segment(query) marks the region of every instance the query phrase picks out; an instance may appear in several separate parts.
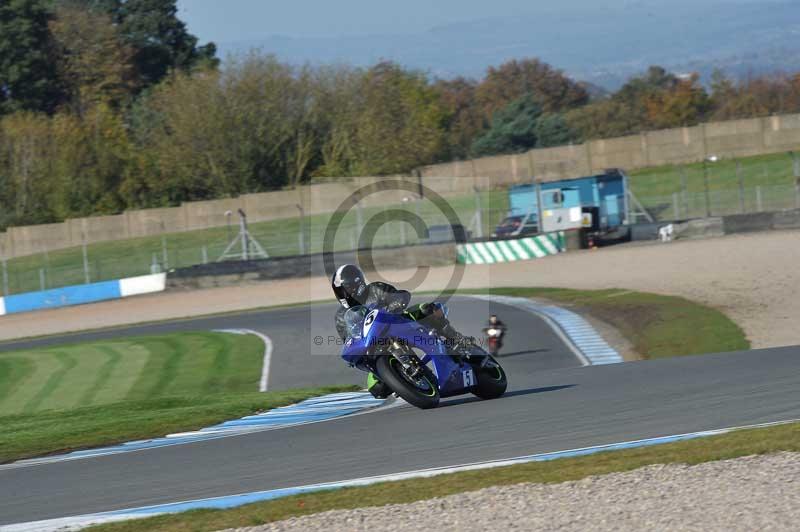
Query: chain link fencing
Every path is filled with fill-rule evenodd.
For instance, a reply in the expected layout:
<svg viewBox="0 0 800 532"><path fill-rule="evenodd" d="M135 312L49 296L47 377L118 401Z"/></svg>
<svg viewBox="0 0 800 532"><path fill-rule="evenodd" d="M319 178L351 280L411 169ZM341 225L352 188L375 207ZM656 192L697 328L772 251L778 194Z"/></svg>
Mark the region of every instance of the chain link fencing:
<svg viewBox="0 0 800 532"><path fill-rule="evenodd" d="M223 260L241 260L244 256L243 239L246 243L247 256L252 259L265 258L258 251L263 250L268 257L277 257L321 253L326 231L331 221L332 214L306 216L299 210L297 217L263 222L252 222L247 225L247 239L241 238L241 226L233 219L227 226L144 238L99 243L0 261L2 268L2 294L7 295L144 275ZM395 247L454 240L455 234L446 216L429 199L414 197L401 203L387 206L354 208L343 217L336 232L334 251L345 251L367 247ZM488 236L508 211L507 190L481 192L448 200L463 228L463 235L468 238ZM397 211L405 211L422 221L417 226L397 220Z"/></svg>
<svg viewBox="0 0 800 532"><path fill-rule="evenodd" d="M230 246L241 232L234 214L226 226L134 239L99 243L0 261L2 268L2 293L6 295L150 274L221 260L227 249L229 258L242 259L242 239ZM734 159L639 172L631 178L632 187L638 199L656 221L666 221L800 208L800 158L793 156L755 158L744 164ZM362 248L403 246L452 240L456 237L447 218L433 202L417 195L410 195L401 202L379 207L367 206L352 208L341 220L334 242L334 251L344 251ZM331 221L332 214L305 215L301 208L296 217L269 221L254 221L248 225L248 258L260 258L260 248L270 257L289 256L322 252L326 229ZM509 207L507 188L498 189L447 198L448 204L455 211L463 229L463 235L469 238L488 237L507 214ZM397 211L404 211L422 220L421 228L397 220Z"/></svg>

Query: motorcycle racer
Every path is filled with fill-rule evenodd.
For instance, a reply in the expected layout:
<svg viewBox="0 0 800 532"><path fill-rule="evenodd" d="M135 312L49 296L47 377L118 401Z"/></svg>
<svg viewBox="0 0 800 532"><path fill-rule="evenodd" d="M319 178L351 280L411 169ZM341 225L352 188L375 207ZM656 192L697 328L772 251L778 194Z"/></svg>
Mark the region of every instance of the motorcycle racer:
<svg viewBox="0 0 800 532"><path fill-rule="evenodd" d="M360 268L351 264L346 264L337 269L332 279L332 289L340 305L335 314L335 322L337 333L345 341L349 333L344 318L345 314L350 308L361 305L383 309L393 313L401 313L409 318L435 330L451 344L457 347L471 345L474 340L459 333L450 323L445 316L443 304L437 303L425 303L409 306L411 295L408 291L398 289L387 283L379 282L367 283L365 276ZM371 373L368 378L368 390L377 398L385 398L391 393L385 385Z"/></svg>
<svg viewBox="0 0 800 532"><path fill-rule="evenodd" d="M496 356L503 345L503 341L507 328L506 326L496 315L492 314L486 324L483 330L484 333L487 337L487 343L490 354Z"/></svg>

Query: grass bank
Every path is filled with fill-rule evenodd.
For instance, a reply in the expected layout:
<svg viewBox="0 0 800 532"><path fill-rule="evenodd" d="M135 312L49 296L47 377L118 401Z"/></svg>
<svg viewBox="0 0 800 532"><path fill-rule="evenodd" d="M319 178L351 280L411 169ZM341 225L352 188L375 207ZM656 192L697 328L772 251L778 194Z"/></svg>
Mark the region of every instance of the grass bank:
<svg viewBox="0 0 800 532"><path fill-rule="evenodd" d="M255 526L288 518L333 510L407 503L495 486L525 483L555 483L581 479L589 476L628 471L649 465L679 463L693 464L782 451L800 452L800 423L782 426L741 431L703 439L622 451L607 452L585 457L563 459L494 469L488 474L486 470L451 474L437 477L378 484L371 486L295 496L268 502L249 505L229 510L199 510L186 513L92 527L92 532L189 531L196 532Z"/></svg>
<svg viewBox="0 0 800 532"><path fill-rule="evenodd" d="M149 274L154 261L164 268L176 268L217 261L238 229L235 222L232 227L218 227L140 238L96 243L86 246L91 282ZM9 294L41 290L40 269L44 272L45 289L85 283L82 248L76 247L7 260ZM302 224L299 217L250 223L248 227L250 232L272 257L296 255L301 252L299 236ZM362 208L360 214L354 209L343 219L334 244L337 250L355 250L359 234L357 230L385 209L383 208ZM508 209L508 197L504 190L481 192L480 205L492 211L484 213L483 224L484 234L489 234ZM373 246L395 246L420 242L414 230L405 224L397 222L385 225L375 236ZM304 217L305 233L304 244L311 253L321 252L325 230L331 218L330 213ZM437 206L428 200L388 206L386 208L405 210L422 217L430 226L447 223ZM465 225L470 223L478 201L474 195L451 198L447 201Z"/></svg>
<svg viewBox="0 0 800 532"><path fill-rule="evenodd" d="M746 350L751 347L742 329L720 311L680 297L660 295L619 289L597 290L579 290L548 288L494 288L486 290L471 290L467 292L545 299L559 305L586 313L613 326L630 342L637 353L648 359L676 356Z"/></svg>
<svg viewBox="0 0 800 532"><path fill-rule="evenodd" d="M163 267L175 268L215 261L223 252L237 228L225 226L133 239L97 243L87 246L91 281L115 279L149 273L154 260ZM759 209L774 210L795 207L792 159L786 152L736 159L723 159L707 166L714 215L740 213L739 185L744 186L744 206L747 213ZM675 218L673 194L679 194L678 217L705 216L705 172L701 163L645 168L631 172L630 186L642 202L659 218L671 219ZM76 247L7 260L10 294L39 290L43 279L45 289L84 283L83 249ZM271 256L295 255L300 252L301 221L299 217L251 223L249 229ZM506 189L480 192L479 199L472 195L448 198L448 202L465 226L471 223L477 205L481 205L483 232L487 236L508 210L508 195ZM353 249L358 239L357 229L384 209L380 208L363 208L359 214L353 211L343 220L335 245L336 249ZM376 234L374 246L401 245L418 241L412 229L399 223L387 225ZM311 252L321 252L323 235L330 218L330 214L306 216L304 243ZM385 206L394 209L402 209L421 216L430 225L447 223L438 208L429 201Z"/></svg>
<svg viewBox="0 0 800 532"><path fill-rule="evenodd" d="M258 392L264 346L256 336L195 332L148 337L111 340L0 353L0 462L157 436L194 429L296 402L314 396L350 388L330 388L264 393Z"/></svg>
<svg viewBox="0 0 800 532"><path fill-rule="evenodd" d="M669 220L680 218L704 217L707 213L705 192L707 181L709 193L709 213L713 216L719 216L764 211L774 211L797 208L795 177L792 158L787 152L736 159L721 159L715 162L680 165L674 165L646 168L630 172L631 188L650 213L660 220Z"/></svg>
<svg viewBox="0 0 800 532"><path fill-rule="evenodd" d="M156 336L117 339L10 352L0 354L0 415L39 413L46 410L63 410L104 405L121 401L152 400L170 396L200 396L218 393L257 392L264 350L263 342L256 336L206 332L190 332Z"/></svg>
<svg viewBox="0 0 800 532"><path fill-rule="evenodd" d="M767 187L794 184L793 158L785 152L734 159L722 159L706 165L709 179L708 183L710 191L735 190L739 187L739 178L747 189L758 186ZM650 196L665 196L684 191L684 183L688 193L704 193L705 187L704 164L700 162L682 165L667 165L640 169L629 172L631 179L631 186L635 194L645 197ZM740 167L737 175L737 162Z"/></svg>

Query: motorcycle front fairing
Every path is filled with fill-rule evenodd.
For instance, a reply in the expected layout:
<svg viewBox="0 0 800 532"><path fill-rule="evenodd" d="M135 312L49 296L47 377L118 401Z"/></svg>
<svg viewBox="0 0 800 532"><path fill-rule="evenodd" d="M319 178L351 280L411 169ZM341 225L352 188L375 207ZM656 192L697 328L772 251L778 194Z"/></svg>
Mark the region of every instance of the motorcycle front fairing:
<svg viewBox="0 0 800 532"><path fill-rule="evenodd" d="M362 336L358 338L348 338L342 352L342 357L353 366L370 371L374 370L373 363L364 360L365 356L372 354L374 347L386 345L394 338L426 354L420 359L424 365L431 361L438 380L440 396L445 397L467 393L476 383L474 371L470 365L456 362L449 354L445 345L438 335L417 323L402 316L375 309L369 312L363 322Z"/></svg>

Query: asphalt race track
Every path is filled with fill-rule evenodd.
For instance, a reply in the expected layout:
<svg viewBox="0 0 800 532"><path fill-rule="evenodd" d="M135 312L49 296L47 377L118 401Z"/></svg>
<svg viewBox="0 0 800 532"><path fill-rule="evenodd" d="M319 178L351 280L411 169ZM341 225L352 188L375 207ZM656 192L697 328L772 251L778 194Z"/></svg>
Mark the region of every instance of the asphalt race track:
<svg viewBox="0 0 800 532"><path fill-rule="evenodd" d="M0 352L95 340L167 333L179 331L203 331L219 329L250 329L269 335L274 345L268 390L350 384L365 385L366 375L347 366L339 356L342 347L327 338L335 333L333 318L337 303L332 304L265 310L142 325L10 342L0 344ZM489 314L496 313L510 328L504 351L512 360L521 357L525 360L524 368L531 371L581 365L579 361L544 322L527 312L511 307L463 297L454 297L447 302L452 323L463 333L479 336ZM320 336L325 340L322 346L313 345L314 336Z"/></svg>
<svg viewBox="0 0 800 532"><path fill-rule="evenodd" d="M576 357L540 319L524 311L498 305L492 307L511 328L503 364L509 374L510 392L501 399L485 402L469 397L447 399L438 410L422 411L406 406L322 423L144 451L28 467L0 469L0 525L171 502L496 459L703 430L800 418L800 347L671 359L582 368ZM144 326L69 336L71 340L198 329L251 328L270 335L275 347L269 384L271 389L345 382L363 383L363 377L332 356L310 355L309 335L322 330L328 336L334 306L313 308L291 308ZM476 335L489 310L485 303L459 297L451 302L451 318L461 330ZM3 345L1 349L58 343L60 339L45 339Z"/></svg>

